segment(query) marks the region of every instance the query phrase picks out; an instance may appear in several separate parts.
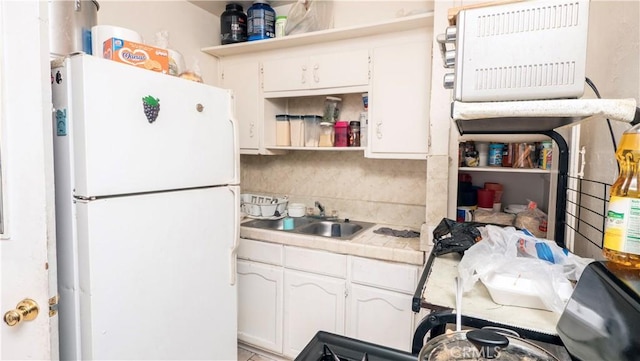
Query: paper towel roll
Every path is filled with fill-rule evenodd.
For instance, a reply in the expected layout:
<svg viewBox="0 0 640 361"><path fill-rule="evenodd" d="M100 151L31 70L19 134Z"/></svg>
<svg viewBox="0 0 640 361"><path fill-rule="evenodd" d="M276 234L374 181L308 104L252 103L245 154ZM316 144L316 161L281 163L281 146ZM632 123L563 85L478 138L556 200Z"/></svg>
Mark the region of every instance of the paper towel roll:
<svg viewBox="0 0 640 361"><path fill-rule="evenodd" d="M92 55L100 57L103 57L103 42L113 37L142 44L142 38L140 34L130 29L108 25L97 25L92 27L91 31L92 49Z"/></svg>

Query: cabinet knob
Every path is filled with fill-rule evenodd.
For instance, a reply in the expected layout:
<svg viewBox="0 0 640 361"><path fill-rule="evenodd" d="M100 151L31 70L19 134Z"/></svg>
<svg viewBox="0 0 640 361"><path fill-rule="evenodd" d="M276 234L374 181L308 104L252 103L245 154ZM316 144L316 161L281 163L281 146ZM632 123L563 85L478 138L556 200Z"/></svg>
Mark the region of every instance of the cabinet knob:
<svg viewBox="0 0 640 361"><path fill-rule="evenodd" d="M454 89L455 77L454 73L448 73L444 75L443 80L443 87L446 89Z"/></svg>
<svg viewBox="0 0 640 361"><path fill-rule="evenodd" d="M444 53L443 60L445 69L446 68L453 68L455 64L456 51L454 50L449 50Z"/></svg>

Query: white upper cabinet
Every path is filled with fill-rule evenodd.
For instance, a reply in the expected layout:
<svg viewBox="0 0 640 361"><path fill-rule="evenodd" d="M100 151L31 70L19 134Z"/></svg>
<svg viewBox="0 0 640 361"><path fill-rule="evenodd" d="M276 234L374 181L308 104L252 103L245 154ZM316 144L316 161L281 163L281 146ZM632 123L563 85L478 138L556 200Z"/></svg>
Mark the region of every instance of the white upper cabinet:
<svg viewBox="0 0 640 361"><path fill-rule="evenodd" d="M237 121L239 132L239 145L242 153L249 154L257 154L260 148L260 143L262 127L260 111L259 84L259 62L255 59L245 58L238 61L231 59L223 59L221 66L221 73L220 78L222 87L233 90L233 105L234 115Z"/></svg>
<svg viewBox="0 0 640 361"><path fill-rule="evenodd" d="M263 92L332 88L364 85L368 84L369 76L369 55L367 49L327 53L308 56L289 57L263 61Z"/></svg>
<svg viewBox="0 0 640 361"><path fill-rule="evenodd" d="M393 158L426 159L429 143L429 91L431 83L431 36L426 32L406 33L396 42L375 47L372 52L372 80L369 95L369 124L367 157L376 158Z"/></svg>
<svg viewBox="0 0 640 361"><path fill-rule="evenodd" d="M429 108L431 81L431 56L433 13L426 13L384 21L379 23L293 35L274 39L210 47L201 50L221 59L222 86L234 90L236 115L240 130L240 149L242 154L281 154L298 149L325 151L363 151L368 158L425 159L429 151ZM312 148L283 146L277 145L275 115L280 114L323 114L323 108L314 98L332 95L347 98L351 95L369 93L369 118L367 132L368 146L354 147L318 147ZM362 106L358 97L357 113L349 112L347 121L356 120Z"/></svg>

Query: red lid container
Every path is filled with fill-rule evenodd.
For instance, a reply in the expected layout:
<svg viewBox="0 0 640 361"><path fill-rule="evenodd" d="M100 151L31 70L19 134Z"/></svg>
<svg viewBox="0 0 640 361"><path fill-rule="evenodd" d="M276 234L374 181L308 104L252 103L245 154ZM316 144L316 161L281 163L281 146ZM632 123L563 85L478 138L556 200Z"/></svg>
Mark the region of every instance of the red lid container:
<svg viewBox="0 0 640 361"><path fill-rule="evenodd" d="M347 147L348 145L348 124L350 124L346 121L339 121L335 123L335 137L334 146L337 147Z"/></svg>

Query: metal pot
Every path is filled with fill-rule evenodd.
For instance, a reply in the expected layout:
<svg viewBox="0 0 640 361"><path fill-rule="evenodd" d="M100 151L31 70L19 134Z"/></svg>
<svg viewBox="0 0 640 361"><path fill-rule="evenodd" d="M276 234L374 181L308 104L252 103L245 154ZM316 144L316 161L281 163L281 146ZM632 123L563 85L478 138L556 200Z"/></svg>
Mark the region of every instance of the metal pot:
<svg viewBox="0 0 640 361"><path fill-rule="evenodd" d="M549 352L534 344L517 337L486 329L459 331L440 335L428 341L420 351L417 361L447 361L494 360L545 361L558 361L558 359Z"/></svg>
<svg viewBox="0 0 640 361"><path fill-rule="evenodd" d="M49 0L49 32L50 54L56 56L65 56L69 54L77 52L92 53L91 38L91 28L97 24L97 13L99 9L99 3L96 1L75 0L71 1L67 0Z"/></svg>

